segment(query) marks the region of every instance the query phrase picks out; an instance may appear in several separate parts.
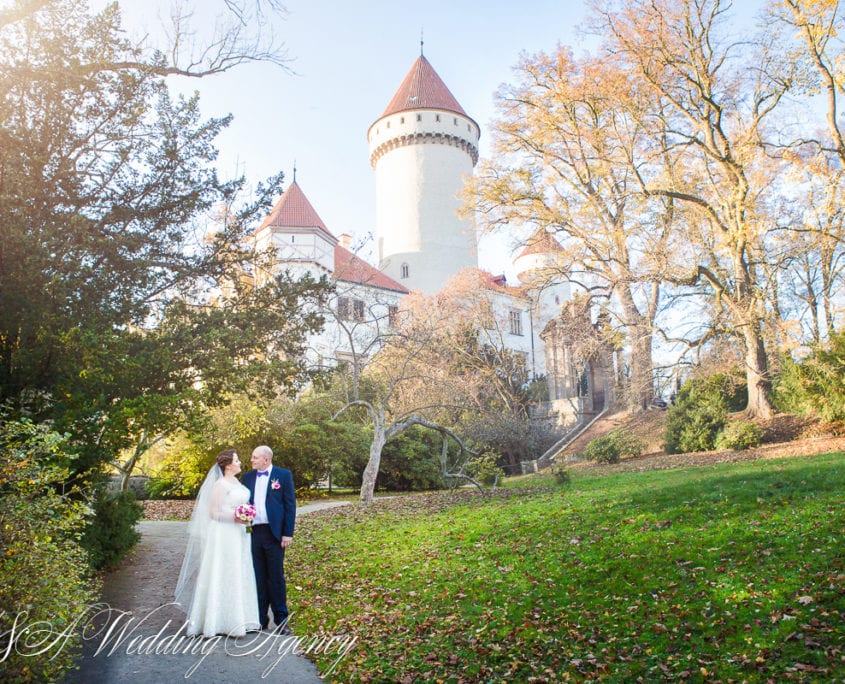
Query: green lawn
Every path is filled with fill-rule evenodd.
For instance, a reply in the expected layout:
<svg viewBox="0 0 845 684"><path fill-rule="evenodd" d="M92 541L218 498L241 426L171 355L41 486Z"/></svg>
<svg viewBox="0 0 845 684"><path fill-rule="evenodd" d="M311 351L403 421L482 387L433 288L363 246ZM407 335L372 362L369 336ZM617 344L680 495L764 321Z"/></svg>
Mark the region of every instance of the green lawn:
<svg viewBox="0 0 845 684"><path fill-rule="evenodd" d="M356 635L358 646L338 664L333 681L538 682L595 679L612 682L701 681L845 681L845 454L616 475L580 475L564 487L506 489L485 500L473 492L404 497L379 502L369 510L351 506L302 518L288 556L289 597L296 634ZM335 657L317 660L324 672Z"/></svg>

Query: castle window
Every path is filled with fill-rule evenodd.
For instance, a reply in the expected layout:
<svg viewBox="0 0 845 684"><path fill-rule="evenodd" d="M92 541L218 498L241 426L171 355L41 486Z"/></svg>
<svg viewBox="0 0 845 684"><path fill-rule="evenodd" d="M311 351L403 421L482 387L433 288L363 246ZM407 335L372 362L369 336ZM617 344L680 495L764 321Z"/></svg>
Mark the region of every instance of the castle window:
<svg viewBox="0 0 845 684"><path fill-rule="evenodd" d="M436 114L435 118L436 122L440 122L440 115L438 114Z"/></svg>
<svg viewBox="0 0 845 684"><path fill-rule="evenodd" d="M387 120L386 127L389 129L391 125L391 123L392 122L388 121Z"/></svg>
<svg viewBox="0 0 845 684"><path fill-rule="evenodd" d="M458 121L456 117L452 120L454 121L454 125L458 125Z"/></svg>
<svg viewBox="0 0 845 684"><path fill-rule="evenodd" d="M401 278L406 279L409 277L409 267L408 263L403 263L401 266Z"/></svg>
<svg viewBox="0 0 845 684"><path fill-rule="evenodd" d="M291 243L294 243L295 241L295 235L291 235Z"/></svg>
<svg viewBox="0 0 845 684"><path fill-rule="evenodd" d="M400 124L404 124L405 123L405 119L404 116L402 117L400 117Z"/></svg>
<svg viewBox="0 0 845 684"><path fill-rule="evenodd" d="M509 330L512 335L523 335L522 328L521 310L511 309L509 312Z"/></svg>
<svg viewBox="0 0 845 684"><path fill-rule="evenodd" d="M339 297L337 303L337 315L340 320L349 321L362 321L364 318L364 303L362 300L345 297Z"/></svg>
<svg viewBox="0 0 845 684"><path fill-rule="evenodd" d="M588 370L585 366L578 374L577 385L577 397L588 397L590 392Z"/></svg>
<svg viewBox="0 0 845 684"><path fill-rule="evenodd" d="M390 328L395 328L397 324L398 313L399 309L397 305L388 305L388 324Z"/></svg>
<svg viewBox="0 0 845 684"><path fill-rule="evenodd" d="M423 121L422 120L422 115L418 113L416 116L416 120L419 122Z"/></svg>

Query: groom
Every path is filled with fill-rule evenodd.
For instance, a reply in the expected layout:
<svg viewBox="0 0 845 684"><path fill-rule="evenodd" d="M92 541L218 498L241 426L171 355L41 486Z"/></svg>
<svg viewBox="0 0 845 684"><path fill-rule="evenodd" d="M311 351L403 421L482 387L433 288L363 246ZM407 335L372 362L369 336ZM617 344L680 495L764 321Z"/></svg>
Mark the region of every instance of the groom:
<svg viewBox="0 0 845 684"><path fill-rule="evenodd" d="M256 506L256 516L253 521L253 532L251 536L252 554L257 590L259 619L262 629L268 628L269 622L268 608L272 608L274 621L281 634L291 634L287 624L288 612L286 601L286 587L283 564L285 550L292 541L296 510L293 478L289 470L272 465L272 450L267 446L259 446L252 453L251 462L253 469L243 476L243 484L250 490L250 502Z"/></svg>

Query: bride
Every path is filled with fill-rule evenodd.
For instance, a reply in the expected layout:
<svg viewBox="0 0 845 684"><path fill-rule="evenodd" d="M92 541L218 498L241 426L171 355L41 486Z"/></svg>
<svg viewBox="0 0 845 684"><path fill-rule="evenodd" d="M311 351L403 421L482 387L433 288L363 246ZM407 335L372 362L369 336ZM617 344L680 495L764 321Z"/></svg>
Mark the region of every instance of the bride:
<svg viewBox="0 0 845 684"><path fill-rule="evenodd" d="M236 451L230 449L220 453L199 491L188 529L188 543L175 593L176 602L188 615L187 634L209 637L219 634L242 637L246 632L259 629L257 597L252 560L250 539L243 525L235 521L234 514L236 507L249 501L249 490L234 477L242 470Z"/></svg>

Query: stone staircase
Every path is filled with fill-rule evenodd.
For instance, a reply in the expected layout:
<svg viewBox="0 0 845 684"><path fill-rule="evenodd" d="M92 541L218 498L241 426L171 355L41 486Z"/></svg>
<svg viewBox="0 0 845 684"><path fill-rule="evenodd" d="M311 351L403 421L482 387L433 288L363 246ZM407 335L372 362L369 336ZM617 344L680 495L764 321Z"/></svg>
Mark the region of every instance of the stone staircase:
<svg viewBox="0 0 845 684"><path fill-rule="evenodd" d="M577 454L581 452L592 439L618 428L624 423L629 414L624 410L606 409L595 416L575 425L559 440L537 459L521 463L523 474L541 471L556 463L575 460Z"/></svg>

